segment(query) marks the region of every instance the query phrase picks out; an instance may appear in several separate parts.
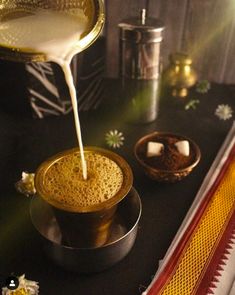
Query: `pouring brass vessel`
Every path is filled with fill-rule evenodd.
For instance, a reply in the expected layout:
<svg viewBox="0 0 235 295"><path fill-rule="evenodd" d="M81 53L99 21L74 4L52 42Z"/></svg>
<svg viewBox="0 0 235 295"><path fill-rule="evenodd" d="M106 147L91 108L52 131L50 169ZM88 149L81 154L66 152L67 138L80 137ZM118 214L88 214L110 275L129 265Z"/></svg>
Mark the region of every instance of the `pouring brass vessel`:
<svg viewBox="0 0 235 295"><path fill-rule="evenodd" d="M60 0L56 1L52 0L48 1L34 0L13 0L9 1L2 1L0 8L0 26L5 24L3 22L33 14L38 10L49 10L62 12L76 16L76 9L81 9L89 20L90 22L90 29L83 34L83 41L82 50L86 49L89 46L97 39L103 27L104 21L104 5L103 0ZM48 61L46 55L41 52L37 52L31 48L18 48L14 46L14 41L10 46L7 41L6 44L0 44L0 58L13 61L28 62L44 62ZM9 40L15 38L9 33ZM53 26L48 28L48 30L53 29ZM81 48L80 44L78 48Z"/></svg>

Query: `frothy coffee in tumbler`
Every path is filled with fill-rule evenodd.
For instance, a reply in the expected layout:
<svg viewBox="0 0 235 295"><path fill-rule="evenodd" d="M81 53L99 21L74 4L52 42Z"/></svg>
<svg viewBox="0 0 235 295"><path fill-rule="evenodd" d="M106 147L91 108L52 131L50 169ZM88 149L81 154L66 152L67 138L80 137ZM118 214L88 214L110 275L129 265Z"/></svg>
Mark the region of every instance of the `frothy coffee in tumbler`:
<svg viewBox="0 0 235 295"><path fill-rule="evenodd" d="M35 181L35 185L38 196L41 196L52 208L62 233L62 243L67 246L78 247L98 247L103 245L108 241L113 221L116 213L117 205L128 193L133 183L133 177L131 169L124 159L115 153L101 148L93 147L85 147L85 154L88 170L88 176L86 180L83 178L81 158L80 152L77 148L66 151L56 155L41 164L36 172Z"/></svg>
<svg viewBox="0 0 235 295"><path fill-rule="evenodd" d="M80 153L74 153L59 159L51 165L44 175L44 185L47 198L46 201L58 208L66 210L79 211L79 208L96 205L111 199L122 186L123 176L121 169L114 161L100 154L90 153L86 155L86 159L88 170L88 176L87 180L84 180L82 174L82 167Z"/></svg>

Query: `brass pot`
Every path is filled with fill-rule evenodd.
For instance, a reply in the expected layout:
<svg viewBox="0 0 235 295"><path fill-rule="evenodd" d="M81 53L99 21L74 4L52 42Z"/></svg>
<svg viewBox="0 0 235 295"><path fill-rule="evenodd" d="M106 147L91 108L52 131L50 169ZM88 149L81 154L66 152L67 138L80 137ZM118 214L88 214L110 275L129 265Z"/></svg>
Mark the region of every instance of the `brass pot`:
<svg viewBox="0 0 235 295"><path fill-rule="evenodd" d="M192 60L187 54L181 53L177 53L170 55L169 60L170 60L170 64L163 74L163 80L166 85L171 87L172 89L172 95L176 97L183 97L187 96L188 92L188 88L192 87L196 82L197 80L197 75L192 65Z"/></svg>

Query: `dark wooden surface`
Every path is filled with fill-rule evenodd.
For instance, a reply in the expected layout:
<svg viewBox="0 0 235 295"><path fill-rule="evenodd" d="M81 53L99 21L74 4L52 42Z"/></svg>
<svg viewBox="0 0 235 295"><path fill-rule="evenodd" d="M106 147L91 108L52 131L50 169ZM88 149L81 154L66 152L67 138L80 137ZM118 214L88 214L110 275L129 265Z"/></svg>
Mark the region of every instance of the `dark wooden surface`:
<svg viewBox="0 0 235 295"><path fill-rule="evenodd" d="M82 275L65 271L59 268L46 258L38 234L32 225L29 214L30 199L23 197L14 190L14 182L19 178L22 171L34 171L43 160L59 151L76 146L76 140L72 114L58 117L51 117L41 120L35 120L10 114L0 111L0 234L0 274L5 277L12 273L19 275L25 273L27 278L38 281L42 295L63 294L80 295L127 295L140 294L140 289L149 284L157 269L159 260L162 259L188 210L205 176L232 124L232 119L225 121L219 120L214 114L217 104L229 104L235 110L235 87L213 84L211 89L206 95L199 94L192 90L189 97L185 100L178 100L172 97L166 92L161 96L159 117L155 122L145 125L129 125L124 123L124 117L119 104L119 85L117 81L107 81L108 90L103 105L96 111L81 113L81 123L85 145L105 146L104 133L111 129L117 129L123 132L126 139L123 148L116 151L127 159L133 170L134 176L134 185L141 197L143 206L143 212L139 226L136 243L127 257L115 266L103 272L89 275ZM135 143L141 136L154 130L174 132L188 136L198 144L201 150L202 158L197 168L186 178L180 182L173 184L160 184L147 178L133 156L133 147ZM191 98L198 98L200 102L196 110L185 111L184 105Z"/></svg>
<svg viewBox="0 0 235 295"><path fill-rule="evenodd" d="M168 63L168 55L177 51L184 51L191 55L200 78L222 83L235 83L235 65L233 56L235 52L235 6L233 0L218 1L212 0L149 0L149 16L162 19L166 27L165 29L164 40L162 44L162 54L163 66L166 67ZM118 24L122 19L134 16L138 16L141 9L147 1L123 0L106 0L107 12L107 22L106 26L107 46L107 75L115 78L118 74L119 44Z"/></svg>

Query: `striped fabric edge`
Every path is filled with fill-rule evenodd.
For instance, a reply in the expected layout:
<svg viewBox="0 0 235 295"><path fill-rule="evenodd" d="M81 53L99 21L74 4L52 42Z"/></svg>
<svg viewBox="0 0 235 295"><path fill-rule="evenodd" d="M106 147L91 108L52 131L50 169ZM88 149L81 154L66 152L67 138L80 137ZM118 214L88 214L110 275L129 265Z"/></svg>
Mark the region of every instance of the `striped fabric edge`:
<svg viewBox="0 0 235 295"><path fill-rule="evenodd" d="M235 121L226 138L202 184L189 211L188 212L172 243L167 252L160 266L151 283L148 287L146 291L141 294L144 295L154 295L158 294L166 282L174 269L180 256L182 251L186 245L192 233L196 227L203 213L206 208L209 201L211 197L216 190L220 183L230 163L231 158L234 157L235 151Z"/></svg>

